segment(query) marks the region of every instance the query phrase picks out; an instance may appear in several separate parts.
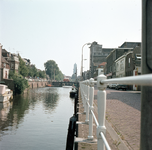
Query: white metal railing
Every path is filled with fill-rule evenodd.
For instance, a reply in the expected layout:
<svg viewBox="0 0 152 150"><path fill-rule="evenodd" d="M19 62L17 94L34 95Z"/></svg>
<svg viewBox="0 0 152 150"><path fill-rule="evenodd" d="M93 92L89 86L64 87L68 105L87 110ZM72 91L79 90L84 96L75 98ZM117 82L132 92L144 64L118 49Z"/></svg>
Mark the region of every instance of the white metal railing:
<svg viewBox="0 0 152 150"><path fill-rule="evenodd" d="M105 123L106 104L106 92L105 90L107 86L107 84L112 83L124 84L129 85L133 85L152 86L152 74L145 74L147 75L143 75L126 77L111 79L106 79L106 76L104 75L100 75L97 77L97 81L94 81L94 79L87 80L80 82L80 90L83 104L84 108L84 112L86 113L86 118L85 122L89 124L89 133L88 138L89 140L93 140L94 139L93 134L93 118L97 127L97 132L96 130L97 138L97 149L100 150L105 150L105 146L107 150L111 150L105 137L106 130ZM98 121L93 111L94 109L93 105L94 93L94 84L97 84L98 89L97 96L98 114Z"/></svg>

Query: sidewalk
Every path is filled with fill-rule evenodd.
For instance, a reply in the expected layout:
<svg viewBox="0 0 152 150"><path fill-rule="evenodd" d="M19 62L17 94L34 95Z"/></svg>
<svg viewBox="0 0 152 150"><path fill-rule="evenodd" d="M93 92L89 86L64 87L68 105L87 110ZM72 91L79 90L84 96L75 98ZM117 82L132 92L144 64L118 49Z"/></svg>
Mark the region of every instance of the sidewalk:
<svg viewBox="0 0 152 150"><path fill-rule="evenodd" d="M107 130L106 134L106 138L112 150L139 150L140 142L140 99L139 101L140 96L140 92L130 91L119 91L106 89L107 95L106 116L106 126ZM78 128L79 132L78 131L78 136L83 138L87 138L88 134L88 125L84 124L80 124ZM78 150L97 150L97 144L78 143ZM97 117L97 89L95 88L94 104L95 110L95 114ZM85 115L79 115L79 121L85 121ZM94 133L93 133L94 138L96 138L96 127L95 125L93 129ZM80 107L79 112L83 112L83 108L81 104ZM79 100L81 103L81 98L79 94Z"/></svg>

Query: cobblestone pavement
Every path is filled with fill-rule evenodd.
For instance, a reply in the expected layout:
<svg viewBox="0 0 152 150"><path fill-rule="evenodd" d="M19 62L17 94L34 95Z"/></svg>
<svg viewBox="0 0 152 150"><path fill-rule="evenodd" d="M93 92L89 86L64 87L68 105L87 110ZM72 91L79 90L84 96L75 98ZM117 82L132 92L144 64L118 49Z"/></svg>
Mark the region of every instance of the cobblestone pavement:
<svg viewBox="0 0 152 150"><path fill-rule="evenodd" d="M140 113L141 99L141 95L139 91L126 91L118 90L106 89L107 94L106 109L106 118L113 128L125 143L129 150L139 150L140 148L140 119L141 111ZM97 89L95 86L95 94L94 98L95 98L94 102L97 106Z"/></svg>

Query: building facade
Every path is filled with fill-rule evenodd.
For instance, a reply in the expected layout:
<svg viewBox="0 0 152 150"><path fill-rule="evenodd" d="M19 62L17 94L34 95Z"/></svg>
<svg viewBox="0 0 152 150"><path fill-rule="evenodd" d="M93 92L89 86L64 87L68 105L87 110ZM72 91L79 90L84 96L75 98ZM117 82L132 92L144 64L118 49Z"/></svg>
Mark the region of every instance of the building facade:
<svg viewBox="0 0 152 150"><path fill-rule="evenodd" d="M116 78L116 66L115 61L120 57L129 51L133 51L133 48L117 48L112 51L111 52L107 57L106 60L107 63L106 68L106 74L107 78Z"/></svg>
<svg viewBox="0 0 152 150"><path fill-rule="evenodd" d="M12 54L9 52L8 52L4 49L2 49L2 55L6 60L7 61L9 62L10 70L14 72L18 73L19 64L19 60L18 55L14 54Z"/></svg>
<svg viewBox="0 0 152 150"><path fill-rule="evenodd" d="M2 73L1 77L2 75L2 80L5 79L9 79L9 74L10 68L8 60L7 62L6 60L2 55L2 60L1 64L2 68Z"/></svg>
<svg viewBox="0 0 152 150"><path fill-rule="evenodd" d="M125 77L125 61L126 63L125 59L126 55L122 55L122 56L118 58L115 62L115 64L116 68L115 66L116 70L115 73L116 71L116 75L117 79L119 77Z"/></svg>
<svg viewBox="0 0 152 150"><path fill-rule="evenodd" d="M126 72L126 76L134 76L141 75L141 46L136 46L133 51L134 52L130 52L126 54L126 61L125 59L126 63L125 66ZM141 89L140 86L135 85L131 86L133 85L129 85L128 88L131 90L139 90Z"/></svg>
<svg viewBox="0 0 152 150"><path fill-rule="evenodd" d="M114 48L102 48L102 45L100 45L96 42L93 42L90 47L90 68L91 76L93 79L96 75L96 69L99 67L97 66L103 62L106 62L106 58L110 53L113 49Z"/></svg>

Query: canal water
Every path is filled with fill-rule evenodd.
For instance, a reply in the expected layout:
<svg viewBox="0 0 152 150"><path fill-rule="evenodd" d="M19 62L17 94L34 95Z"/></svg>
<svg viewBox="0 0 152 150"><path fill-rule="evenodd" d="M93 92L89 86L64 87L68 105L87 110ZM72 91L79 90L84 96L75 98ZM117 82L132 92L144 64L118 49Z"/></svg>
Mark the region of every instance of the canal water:
<svg viewBox="0 0 152 150"><path fill-rule="evenodd" d="M0 103L0 150L58 150L64 150L66 147L66 141L68 129L69 119L73 114L74 110L74 99L69 98L69 93L72 88L58 87L44 87L46 88L31 89L28 93L21 96L16 96L11 103L4 104Z"/></svg>

